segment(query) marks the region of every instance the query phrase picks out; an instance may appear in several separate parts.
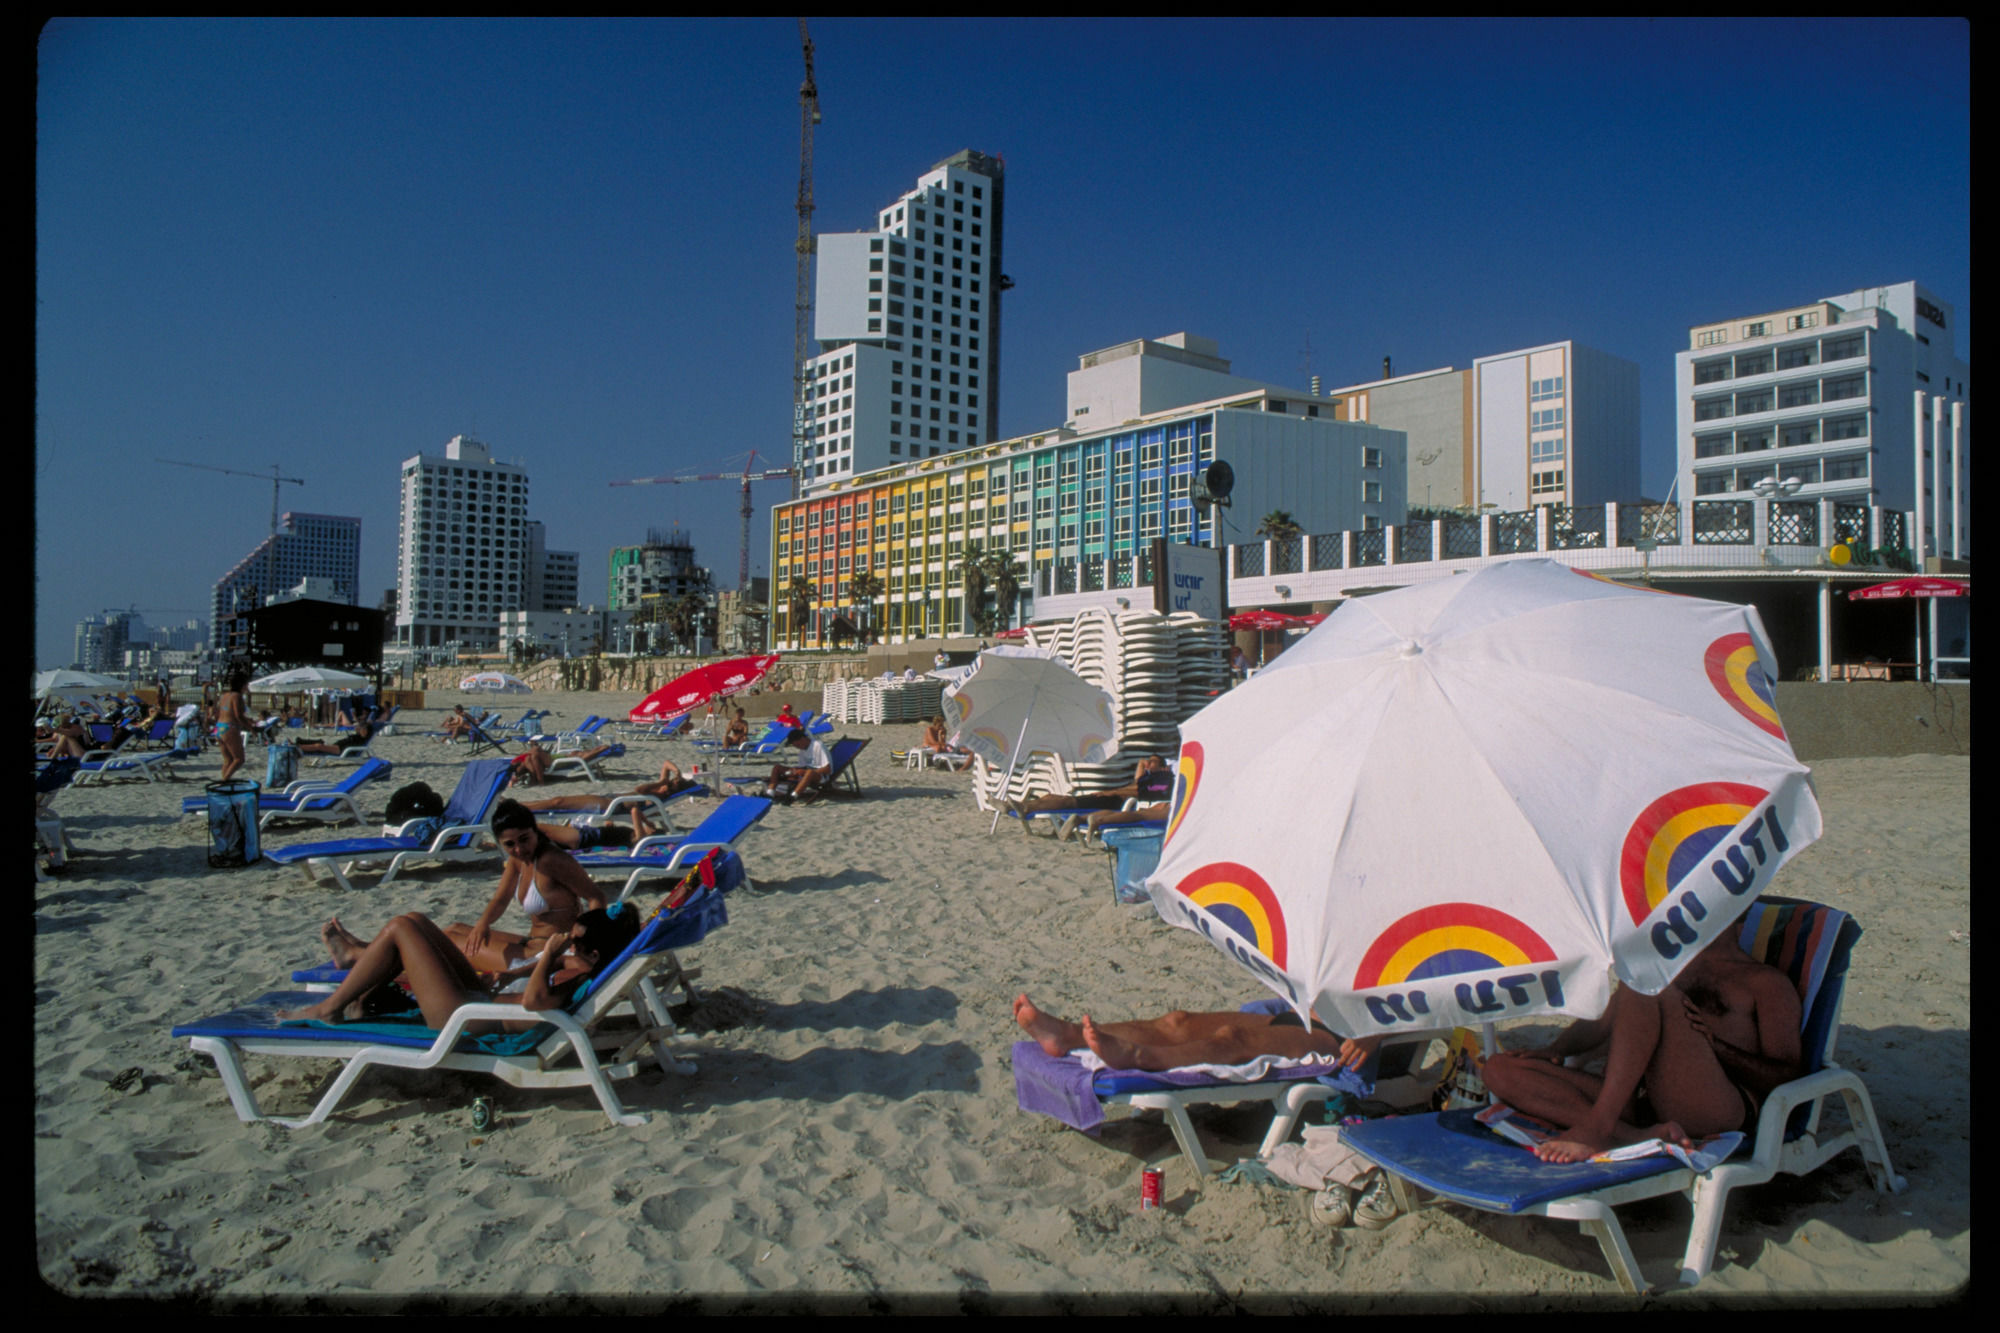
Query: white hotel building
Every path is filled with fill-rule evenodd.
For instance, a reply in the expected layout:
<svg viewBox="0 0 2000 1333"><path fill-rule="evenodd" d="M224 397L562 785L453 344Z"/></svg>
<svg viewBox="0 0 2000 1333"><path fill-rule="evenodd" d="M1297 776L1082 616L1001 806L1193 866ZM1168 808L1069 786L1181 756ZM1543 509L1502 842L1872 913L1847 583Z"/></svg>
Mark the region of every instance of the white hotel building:
<svg viewBox="0 0 2000 1333"><path fill-rule="evenodd" d="M501 614L525 608L528 535L526 529L528 478L522 465L494 461L486 446L462 434L449 441L442 456L420 454L402 462L395 644L400 647L432 647L454 643L471 650L491 651L498 646Z"/></svg>
<svg viewBox="0 0 2000 1333"><path fill-rule="evenodd" d="M1750 498L1762 481L1802 500L1841 501L1915 513L1911 547L1921 557L1970 557L1968 367L1952 350L1953 308L1913 281L1829 297L1801 306L1691 328L1689 349L1677 354L1678 488L1682 499Z"/></svg>
<svg viewBox="0 0 2000 1333"><path fill-rule="evenodd" d="M794 460L803 494L878 468L991 442L998 433L1000 294L1009 285L1000 272L1004 166L981 152L964 150L937 164L908 192L882 210L872 231L818 235L814 335L823 350L806 364L811 417L810 456Z"/></svg>

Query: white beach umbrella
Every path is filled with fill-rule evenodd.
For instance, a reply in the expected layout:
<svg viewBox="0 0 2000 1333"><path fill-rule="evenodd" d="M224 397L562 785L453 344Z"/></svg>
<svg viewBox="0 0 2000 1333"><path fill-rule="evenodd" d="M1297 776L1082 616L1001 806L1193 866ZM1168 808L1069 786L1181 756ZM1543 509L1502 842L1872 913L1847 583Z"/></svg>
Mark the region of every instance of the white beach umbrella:
<svg viewBox="0 0 2000 1333"><path fill-rule="evenodd" d="M1201 932L1271 988L1341 1032L1362 1035L1544 1014L1595 1017L1608 1005L1613 978L1653 995L1700 949L1730 927L1786 861L1820 836L1820 812L1773 705L1774 660L1755 609L1611 584L1548 561L1520 561L1348 602L1253 679L1187 721L1161 859L1148 887L1163 920Z"/></svg>
<svg viewBox="0 0 2000 1333"><path fill-rule="evenodd" d="M996 768L1005 765L1009 780L1018 763L1032 753L1049 753L1070 762L1097 762L1116 751L1118 730L1109 693L1083 680L1049 651L1004 645L979 653L972 674L946 692L941 705L954 742L971 749Z"/></svg>
<svg viewBox="0 0 2000 1333"><path fill-rule="evenodd" d="M50 697L71 698L110 691L118 691L125 688L125 682L103 674L67 669L55 669L38 673L33 679L33 698L40 699Z"/></svg>
<svg viewBox="0 0 2000 1333"><path fill-rule="evenodd" d="M305 666L277 673L251 681L248 688L258 692L307 691L315 689L351 689L372 684L366 677L334 669L312 666Z"/></svg>
<svg viewBox="0 0 2000 1333"><path fill-rule="evenodd" d="M476 673L462 679L459 684L460 691L514 694L533 693L532 687L518 678L506 673L494 671Z"/></svg>

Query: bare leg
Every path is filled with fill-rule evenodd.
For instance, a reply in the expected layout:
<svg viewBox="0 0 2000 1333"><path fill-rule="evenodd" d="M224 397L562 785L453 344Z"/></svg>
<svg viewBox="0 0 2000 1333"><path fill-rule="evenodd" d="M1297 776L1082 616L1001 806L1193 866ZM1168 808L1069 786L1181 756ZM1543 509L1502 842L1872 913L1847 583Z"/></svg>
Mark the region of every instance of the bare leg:
<svg viewBox="0 0 2000 1333"><path fill-rule="evenodd" d="M365 949L368 943L348 930L334 916L322 928L321 937L333 962L341 968L352 968L354 962Z"/></svg>
<svg viewBox="0 0 2000 1333"><path fill-rule="evenodd" d="M1538 1146L1535 1154L1548 1162L1582 1161L1611 1146L1654 1137L1686 1138L1679 1126L1668 1121L1646 1128L1634 1123L1637 1090L1660 1045L1663 1006L1660 1000L1625 987L1615 994L1606 1015L1610 1030L1609 1054L1602 1078L1544 1060L1496 1057L1485 1062L1481 1075L1489 1090L1507 1104L1566 1131L1562 1138Z"/></svg>
<svg viewBox="0 0 2000 1333"><path fill-rule="evenodd" d="M1086 1014L1081 1024L1087 1045L1111 1068L1162 1070L1198 1064L1236 1065L1264 1056L1292 1058L1341 1054L1343 1039L1329 1032L1274 1025L1267 1016L1236 1014L1189 1014L1188 1039L1177 1042L1143 1043L1132 1039L1128 1031L1152 1026L1146 1024L1098 1025Z"/></svg>
<svg viewBox="0 0 2000 1333"><path fill-rule="evenodd" d="M471 967L488 972L505 971L517 965L528 955L527 945L537 937L506 932L489 932L487 945L477 955L469 955L464 952L465 941L471 930L470 923L453 923L443 929L442 933Z"/></svg>
<svg viewBox="0 0 2000 1333"><path fill-rule="evenodd" d="M567 811L602 812L608 804L607 797L585 794L574 794L540 799L521 803L526 809L537 812L552 811Z"/></svg>
<svg viewBox="0 0 2000 1333"><path fill-rule="evenodd" d="M338 1022L348 1005L402 975L406 975L428 1025L440 1028L469 995L484 990L476 973L437 927L417 913L396 917L356 960L346 980L329 997L312 1006L283 1015L287 1018Z"/></svg>
<svg viewBox="0 0 2000 1333"><path fill-rule="evenodd" d="M1085 1045L1081 1026L1042 1012L1022 993L1013 1003L1013 1013L1018 1025L1050 1055L1061 1056Z"/></svg>

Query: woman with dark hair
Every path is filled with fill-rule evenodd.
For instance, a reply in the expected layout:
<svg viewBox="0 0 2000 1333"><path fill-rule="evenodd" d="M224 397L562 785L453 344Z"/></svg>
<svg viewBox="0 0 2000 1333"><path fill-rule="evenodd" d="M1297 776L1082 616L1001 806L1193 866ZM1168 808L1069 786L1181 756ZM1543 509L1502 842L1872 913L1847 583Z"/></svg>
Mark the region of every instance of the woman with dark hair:
<svg viewBox="0 0 2000 1333"><path fill-rule="evenodd" d="M245 732L250 722L247 702L248 672L240 666L231 670L227 679L227 688L219 697L216 704L216 733L223 760L219 780L228 781L245 763Z"/></svg>
<svg viewBox="0 0 2000 1333"><path fill-rule="evenodd" d="M484 1002L517 1003L530 1012L565 1007L578 985L622 953L639 931L640 912L626 903L610 909L587 912L546 938L546 946L530 965L495 979L477 972L453 939L422 914L399 915L349 959L335 958L349 967L348 976L332 994L315 1005L285 1014L286 1019L337 1022L408 1007L407 1003L383 1003L384 992L401 977L401 992L414 1001L428 1026L441 1029L461 1004ZM535 1025L525 1020L479 1020L467 1025L467 1032L522 1031Z"/></svg>
<svg viewBox="0 0 2000 1333"><path fill-rule="evenodd" d="M572 857L540 832L533 813L509 798L496 804L491 822L494 834L507 858L494 896L476 923L451 925L443 932L460 946L467 961L485 971L507 971L543 949L543 942L569 927L586 908L601 909L608 905L603 889L593 882ZM516 901L530 919L530 931L524 936L490 929Z"/></svg>

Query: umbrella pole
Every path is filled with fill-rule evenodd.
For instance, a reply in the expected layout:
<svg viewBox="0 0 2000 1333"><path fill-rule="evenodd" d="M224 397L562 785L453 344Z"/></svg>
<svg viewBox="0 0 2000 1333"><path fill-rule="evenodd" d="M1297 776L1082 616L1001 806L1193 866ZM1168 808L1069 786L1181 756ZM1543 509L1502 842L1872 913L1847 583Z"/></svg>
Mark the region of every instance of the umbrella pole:
<svg viewBox="0 0 2000 1333"><path fill-rule="evenodd" d="M993 820L989 830L989 837L997 830L997 824L1001 814L1006 792L1020 754L1020 746L1025 738L1025 731L1032 714L1032 700L1030 709L1021 726L1016 745L1011 753L1007 772L1004 778L996 804Z"/></svg>

